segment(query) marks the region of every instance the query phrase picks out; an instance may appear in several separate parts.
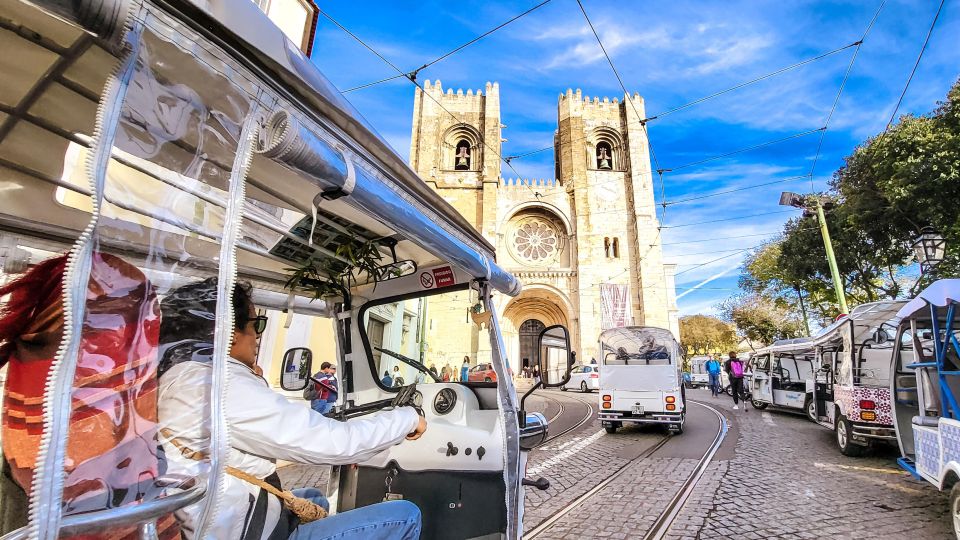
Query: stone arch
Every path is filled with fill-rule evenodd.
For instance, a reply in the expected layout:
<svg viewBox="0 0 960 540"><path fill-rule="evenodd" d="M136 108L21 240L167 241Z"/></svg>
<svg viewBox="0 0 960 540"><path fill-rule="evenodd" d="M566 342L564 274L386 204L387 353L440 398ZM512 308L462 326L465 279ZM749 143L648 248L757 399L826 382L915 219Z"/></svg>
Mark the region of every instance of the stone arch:
<svg viewBox="0 0 960 540"><path fill-rule="evenodd" d="M512 218L518 214L524 211L535 208L540 209L553 215L557 220L563 224L564 234L568 236L572 234L573 228L572 223L566 214L553 204L537 201L527 201L515 205L511 209L507 211L505 218L497 224L497 234L501 234Z"/></svg>
<svg viewBox="0 0 960 540"><path fill-rule="evenodd" d="M617 130L603 125L592 130L588 135L586 142L587 169L596 170L601 169L598 165L598 147L604 147L608 149L610 153L610 168L607 170L620 171L626 171L626 147L622 136Z"/></svg>
<svg viewBox="0 0 960 540"><path fill-rule="evenodd" d="M522 366L522 360L520 348L520 330L522 325L529 320L537 320L547 327L562 323L571 333L572 342L576 348L576 329L572 326L574 309L571 303L564 293L549 284L526 284L520 295L511 299L504 308L501 316L503 337L507 348L508 358L515 359L515 366Z"/></svg>
<svg viewBox="0 0 960 540"><path fill-rule="evenodd" d="M461 170L478 171L482 162L483 139L481 133L473 126L463 123L459 123L448 128L443 135L440 154L441 158L440 168L444 170L458 170L456 166L458 146L465 142L469 152L469 167Z"/></svg>

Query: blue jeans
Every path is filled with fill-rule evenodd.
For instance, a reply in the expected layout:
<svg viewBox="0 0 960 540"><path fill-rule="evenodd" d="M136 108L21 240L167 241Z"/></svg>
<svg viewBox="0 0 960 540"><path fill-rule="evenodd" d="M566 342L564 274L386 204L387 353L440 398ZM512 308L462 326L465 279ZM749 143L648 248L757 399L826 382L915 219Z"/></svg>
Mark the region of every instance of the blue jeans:
<svg viewBox="0 0 960 540"><path fill-rule="evenodd" d="M419 508L413 503L403 500L397 500L379 503L336 514L310 523L299 525L290 537L290 540L315 540L326 539L349 540L418 540L421 532L421 514ZM306 498L328 509L329 503L320 490L315 488L302 488L292 490L293 494L299 497Z"/></svg>
<svg viewBox="0 0 960 540"><path fill-rule="evenodd" d="M321 414L325 414L331 410L333 406L333 403L318 399L311 402L311 408L315 411Z"/></svg>
<svg viewBox="0 0 960 540"><path fill-rule="evenodd" d="M712 395L717 396L720 391L720 373L709 373L709 385L711 389Z"/></svg>

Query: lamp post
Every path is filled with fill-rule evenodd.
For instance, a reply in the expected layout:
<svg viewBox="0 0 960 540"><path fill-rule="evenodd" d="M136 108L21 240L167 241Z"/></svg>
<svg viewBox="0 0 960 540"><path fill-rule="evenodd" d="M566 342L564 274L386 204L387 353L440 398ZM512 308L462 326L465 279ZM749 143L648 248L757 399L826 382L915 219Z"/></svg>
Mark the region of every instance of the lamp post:
<svg viewBox="0 0 960 540"><path fill-rule="evenodd" d="M921 274L932 271L944 259L945 251L945 239L941 234L931 227L927 226L922 228L918 237L911 246L916 256L921 268Z"/></svg>
<svg viewBox="0 0 960 540"><path fill-rule="evenodd" d="M810 212L815 212L818 219L820 231L824 242L827 258L839 306L843 314L848 313L848 307L846 302L845 293L835 258L829 233L823 210L824 202L820 197L813 196L805 197L793 192L781 192L779 204L804 209L804 215L810 215Z"/></svg>

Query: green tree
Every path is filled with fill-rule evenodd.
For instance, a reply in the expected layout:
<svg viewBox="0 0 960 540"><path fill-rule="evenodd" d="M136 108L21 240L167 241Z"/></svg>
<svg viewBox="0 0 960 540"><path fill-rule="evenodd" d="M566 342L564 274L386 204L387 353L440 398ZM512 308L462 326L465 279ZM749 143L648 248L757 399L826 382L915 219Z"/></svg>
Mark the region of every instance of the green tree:
<svg viewBox="0 0 960 540"><path fill-rule="evenodd" d="M688 355L730 350L736 347L738 340L734 328L729 324L715 317L700 315L681 317L679 321L681 342Z"/></svg>
<svg viewBox="0 0 960 540"><path fill-rule="evenodd" d="M748 293L733 297L720 304L721 317L725 320L734 325L741 336L753 342L759 342L765 345L770 344L777 340L800 337L804 335L802 324L795 313L783 306L778 306L776 302L759 294Z"/></svg>

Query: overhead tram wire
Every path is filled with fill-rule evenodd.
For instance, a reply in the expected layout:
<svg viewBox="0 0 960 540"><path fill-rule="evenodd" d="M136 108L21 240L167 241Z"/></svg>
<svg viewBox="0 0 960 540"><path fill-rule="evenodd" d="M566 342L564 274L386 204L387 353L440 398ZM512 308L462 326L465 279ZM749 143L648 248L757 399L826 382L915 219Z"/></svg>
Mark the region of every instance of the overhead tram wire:
<svg viewBox="0 0 960 540"><path fill-rule="evenodd" d="M804 174L776 180L768 182L746 186L738 188L680 199L665 202L666 205L671 205L682 204L694 201L733 193L767 186L807 178L809 174Z"/></svg>
<svg viewBox="0 0 960 540"><path fill-rule="evenodd" d="M945 0L941 0L935 15L918 56L895 107L886 126L885 131L889 130L895 119L898 111L900 107L925 51L944 4Z"/></svg>
<svg viewBox="0 0 960 540"><path fill-rule="evenodd" d="M318 12L356 41L401 75L406 75L397 66L390 61L352 32L323 10L318 8ZM429 98L441 109L453 118L458 119L455 115L443 106L440 102L427 92L424 89L419 82L412 78L406 78L419 89L423 95ZM509 161L505 160L502 155L491 146L482 140L482 144L501 160L505 162L518 178L523 178L520 174ZM536 197L537 193L533 190L531 186L524 184L531 193Z"/></svg>
<svg viewBox="0 0 960 540"><path fill-rule="evenodd" d="M747 81L694 100L690 102L668 109L658 114L644 119L647 122L655 120L728 93L745 87L802 66L827 57L859 45L861 41L857 41L821 54L817 56L809 58ZM519 159L542 152L553 149L553 146L547 146L515 155L507 156L508 159ZM584 140L588 137L581 137L570 142L579 142Z"/></svg>
<svg viewBox="0 0 960 540"><path fill-rule="evenodd" d="M670 229L680 228L698 225L722 222L731 221L763 216L792 212L794 210L780 210L768 212L722 219L712 220L674 225L661 227L661 228Z"/></svg>
<svg viewBox="0 0 960 540"><path fill-rule="evenodd" d="M709 260L709 261L699 264L688 269L675 273L674 276L678 276L701 267L735 256L741 253L749 251L755 249L764 245L764 242L738 251L724 256Z"/></svg>
<svg viewBox="0 0 960 540"><path fill-rule="evenodd" d="M404 77L415 80L419 72L441 61L475 43L534 11L550 2L552 0L545 0L493 28L483 33L440 56L412 71L407 73L402 73L397 75L361 85L343 91L340 93L346 93L370 87L399 78Z"/></svg>
<svg viewBox="0 0 960 540"><path fill-rule="evenodd" d="M659 171L666 172L672 172L714 161L735 155L766 147L783 142L815 133L825 131L827 127L820 127L773 140L738 149L718 155L691 162L678 166L670 168L659 169Z"/></svg>
<svg viewBox="0 0 960 540"><path fill-rule="evenodd" d="M875 23L887 0L882 0L859 41L858 41L850 60L838 91L829 113L824 121L815 156L811 167L810 176L811 195L815 190L814 183L814 176L816 167L822 148L825 135L833 115L836 109L843 91L848 80L858 54L863 44Z"/></svg>

